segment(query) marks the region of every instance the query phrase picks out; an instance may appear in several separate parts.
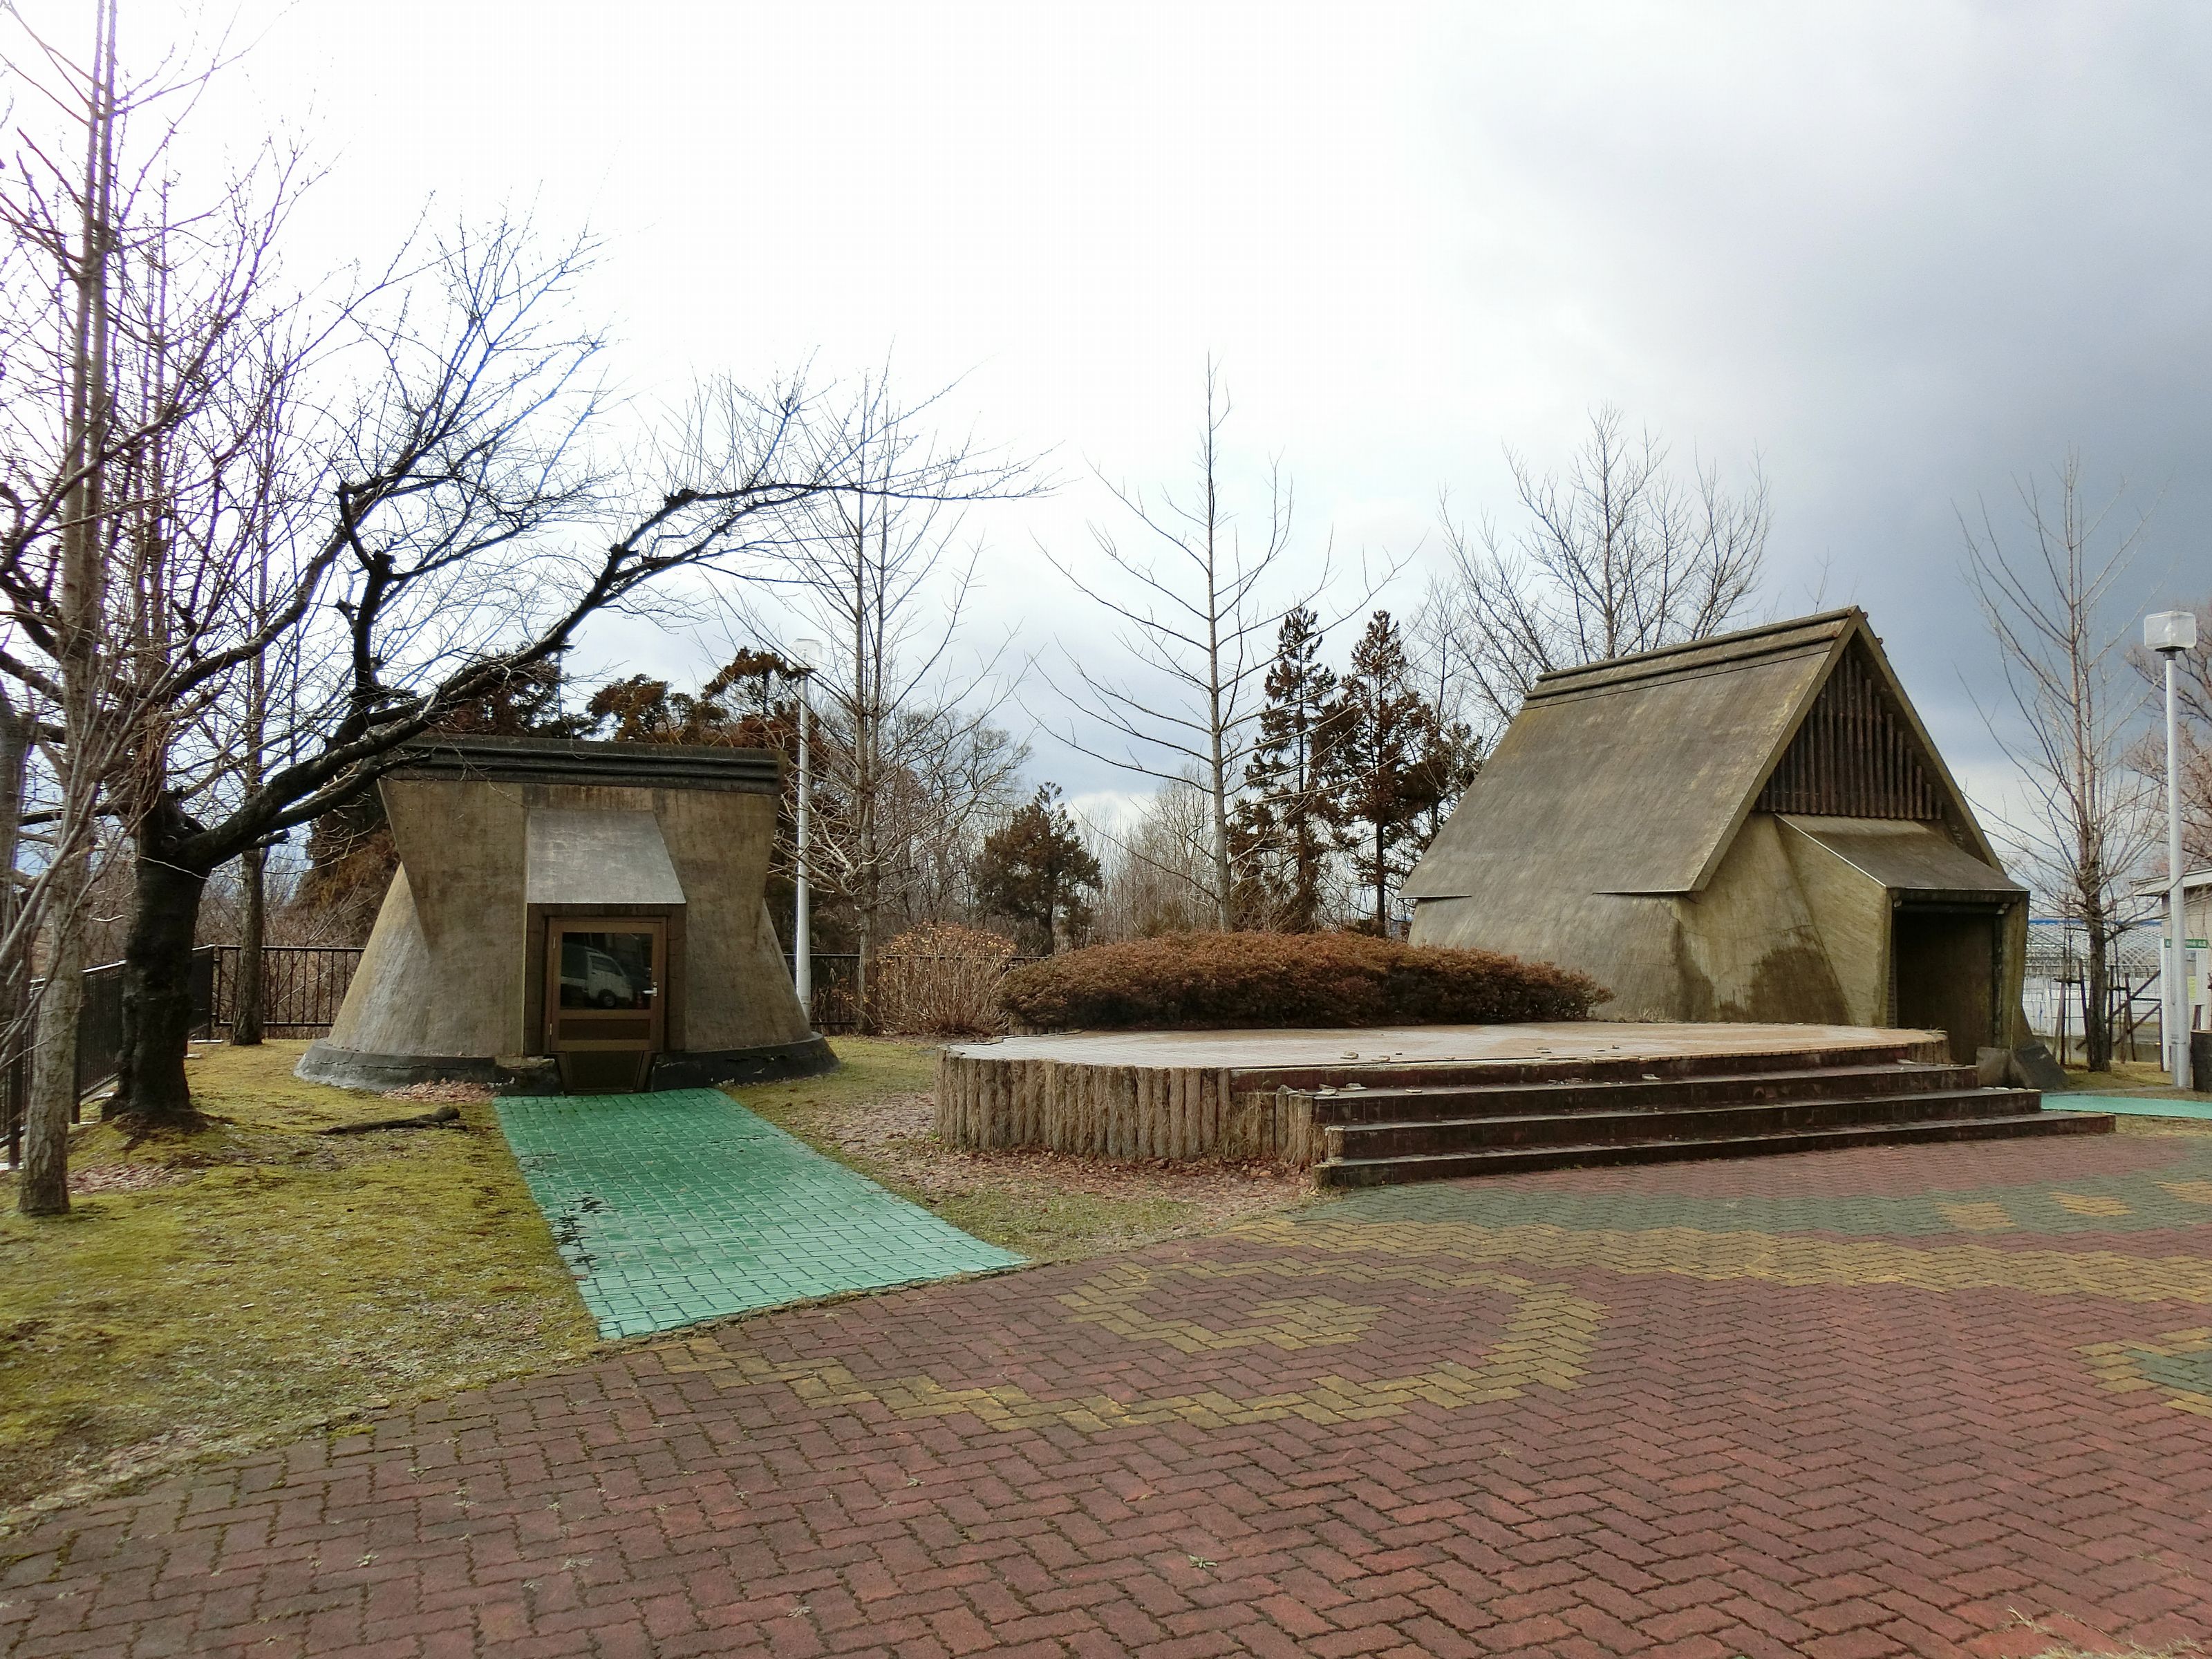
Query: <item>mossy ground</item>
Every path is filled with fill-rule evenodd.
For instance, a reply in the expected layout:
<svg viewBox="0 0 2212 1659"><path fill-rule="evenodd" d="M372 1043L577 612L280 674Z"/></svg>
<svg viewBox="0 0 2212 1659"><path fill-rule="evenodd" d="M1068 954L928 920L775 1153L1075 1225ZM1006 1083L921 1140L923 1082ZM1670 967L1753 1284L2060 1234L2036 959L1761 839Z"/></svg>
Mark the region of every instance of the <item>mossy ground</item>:
<svg viewBox="0 0 2212 1659"><path fill-rule="evenodd" d="M68 1217L31 1221L15 1213L12 1177L0 1182L0 1510L39 1496L94 1488L214 1450L279 1439L392 1400L432 1395L568 1360L596 1346L595 1332L486 1105L463 1106L459 1127L331 1138L313 1133L326 1124L393 1115L390 1101L297 1081L289 1073L305 1043L272 1042L258 1048L204 1048L191 1064L196 1098L212 1124L202 1133L127 1146L117 1131L96 1123L77 1133L72 1170L88 1187Z"/></svg>

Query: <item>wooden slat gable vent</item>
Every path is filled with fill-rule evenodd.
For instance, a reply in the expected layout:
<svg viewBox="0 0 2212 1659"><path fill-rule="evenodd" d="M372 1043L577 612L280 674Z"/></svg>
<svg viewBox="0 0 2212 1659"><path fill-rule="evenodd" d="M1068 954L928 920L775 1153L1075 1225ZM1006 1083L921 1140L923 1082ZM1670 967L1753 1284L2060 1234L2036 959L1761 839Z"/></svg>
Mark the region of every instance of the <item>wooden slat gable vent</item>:
<svg viewBox="0 0 2212 1659"><path fill-rule="evenodd" d="M1921 761L1916 739L1892 708L1883 690L1855 648L1846 651L1767 782L1756 809L1769 812L1928 821L1942 818L1941 796Z"/></svg>

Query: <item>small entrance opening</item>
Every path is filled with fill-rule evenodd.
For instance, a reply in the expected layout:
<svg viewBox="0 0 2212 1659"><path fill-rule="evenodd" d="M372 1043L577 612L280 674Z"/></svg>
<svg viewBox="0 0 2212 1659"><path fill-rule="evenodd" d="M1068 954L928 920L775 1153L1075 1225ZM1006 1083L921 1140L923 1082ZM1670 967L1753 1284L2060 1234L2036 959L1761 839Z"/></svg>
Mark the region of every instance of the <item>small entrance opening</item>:
<svg viewBox="0 0 2212 1659"><path fill-rule="evenodd" d="M1996 989L2000 982L2000 911L1996 908L1906 904L1893 912L1892 957L1896 1025L1946 1031L1954 1064L1973 1064L1978 1048L1998 1042L1999 1021Z"/></svg>
<svg viewBox="0 0 2212 1659"><path fill-rule="evenodd" d="M578 917L549 921L546 933L547 1048L558 1062L563 1087L572 1093L622 1093L642 1089L653 1055L663 1048L665 924L657 919Z"/></svg>

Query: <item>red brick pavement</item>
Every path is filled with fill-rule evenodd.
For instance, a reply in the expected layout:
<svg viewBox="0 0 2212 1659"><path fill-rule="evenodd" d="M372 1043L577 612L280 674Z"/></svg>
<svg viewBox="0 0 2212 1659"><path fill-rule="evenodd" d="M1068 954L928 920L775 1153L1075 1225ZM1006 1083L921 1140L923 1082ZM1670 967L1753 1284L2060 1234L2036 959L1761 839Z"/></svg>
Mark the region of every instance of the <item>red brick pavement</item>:
<svg viewBox="0 0 2212 1659"><path fill-rule="evenodd" d="M1127 1255L770 1316L444 1401L63 1514L0 1547L0 1655L362 1656L902 1655L1533 1654L1693 1659L2039 1654L2063 1637L2160 1645L2212 1632L2212 1136L2131 1137L1916 1151L1917 1186L1892 1152L1494 1182L1380 1195ZM1932 1189L1978 1205L1966 1230L1831 1201ZM1608 1219L1631 1197L1648 1203L1628 1227Z"/></svg>

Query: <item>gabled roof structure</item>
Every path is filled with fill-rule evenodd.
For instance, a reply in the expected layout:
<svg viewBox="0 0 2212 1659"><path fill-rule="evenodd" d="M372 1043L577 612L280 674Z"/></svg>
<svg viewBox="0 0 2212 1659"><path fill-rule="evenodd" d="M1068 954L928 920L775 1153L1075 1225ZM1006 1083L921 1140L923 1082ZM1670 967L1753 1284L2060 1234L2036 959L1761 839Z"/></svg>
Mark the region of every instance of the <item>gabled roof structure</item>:
<svg viewBox="0 0 2212 1659"><path fill-rule="evenodd" d="M2020 908L2026 890L2009 880L1862 612L1854 607L1545 674L1407 884L1419 940L1496 949L1585 969L1621 993L1628 1017L1841 1018L1881 1024L1897 1011L1887 928L1850 924L1879 945L1845 945L1841 911L1822 929L1811 892L1853 883L1897 904Z"/></svg>
<svg viewBox="0 0 2212 1659"><path fill-rule="evenodd" d="M1997 860L1912 708L1862 611L1850 608L1545 674L1403 891L1414 899L1469 896L1540 869L1547 881L1586 883L1585 891L1625 894L1695 893L1705 888L1744 820L1754 810L1939 823L1971 856L1992 866Z"/></svg>

